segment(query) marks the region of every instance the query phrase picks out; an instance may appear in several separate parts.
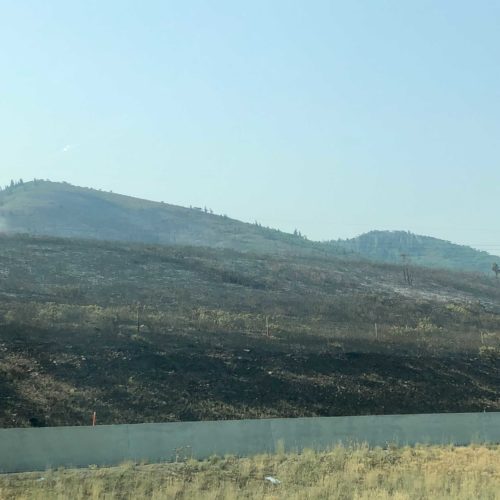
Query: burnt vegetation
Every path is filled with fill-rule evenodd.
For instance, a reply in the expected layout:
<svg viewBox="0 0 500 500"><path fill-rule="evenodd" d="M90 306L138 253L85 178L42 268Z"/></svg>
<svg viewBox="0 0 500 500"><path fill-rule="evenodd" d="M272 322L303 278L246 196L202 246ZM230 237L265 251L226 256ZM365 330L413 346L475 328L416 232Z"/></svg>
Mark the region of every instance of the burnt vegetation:
<svg viewBox="0 0 500 500"><path fill-rule="evenodd" d="M500 287L494 275L460 273L412 266L412 286L406 281L404 265L376 264L333 255L264 255L231 250L5 235L0 237L0 426L89 425L94 410L99 424L212 419L500 410Z"/></svg>

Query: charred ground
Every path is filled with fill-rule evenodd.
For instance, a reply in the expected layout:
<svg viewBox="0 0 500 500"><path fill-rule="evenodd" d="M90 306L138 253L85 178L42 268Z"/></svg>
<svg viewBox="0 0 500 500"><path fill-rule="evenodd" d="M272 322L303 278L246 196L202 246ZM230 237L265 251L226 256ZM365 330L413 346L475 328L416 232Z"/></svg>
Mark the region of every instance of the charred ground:
<svg viewBox="0 0 500 500"><path fill-rule="evenodd" d="M95 410L101 423L296 416L500 410L500 287L494 277L413 267L413 287L405 284L400 266L364 263L339 257L271 256L201 248L159 246L22 236L0 237L0 426L88 424L91 413Z"/></svg>

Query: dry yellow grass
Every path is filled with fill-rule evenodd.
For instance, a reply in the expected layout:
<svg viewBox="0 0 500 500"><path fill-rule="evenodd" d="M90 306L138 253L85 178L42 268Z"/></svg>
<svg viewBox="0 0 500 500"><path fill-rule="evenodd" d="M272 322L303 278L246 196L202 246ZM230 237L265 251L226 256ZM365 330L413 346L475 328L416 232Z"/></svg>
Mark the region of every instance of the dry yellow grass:
<svg viewBox="0 0 500 500"><path fill-rule="evenodd" d="M318 499L496 499L500 499L500 446L479 446L453 447L425 446L383 449L362 446L353 448L337 447L328 452L320 453L309 451L299 454L262 455L250 458L217 457L204 461L191 460L175 464L137 465L129 463L110 468L92 468L77 470L61 470L0 476L0 498L5 499L142 499L253 499L285 499L289 500ZM274 485L264 479L268 474L280 479L281 484Z"/></svg>

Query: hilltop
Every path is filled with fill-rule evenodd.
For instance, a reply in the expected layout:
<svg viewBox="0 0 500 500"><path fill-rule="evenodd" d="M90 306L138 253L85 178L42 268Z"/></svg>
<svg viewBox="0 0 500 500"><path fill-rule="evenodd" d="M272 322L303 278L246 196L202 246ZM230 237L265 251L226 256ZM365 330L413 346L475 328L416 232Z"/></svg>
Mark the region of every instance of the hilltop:
<svg viewBox="0 0 500 500"><path fill-rule="evenodd" d="M0 237L0 426L88 424L91 411L97 411L99 423L336 415L499 410L500 286L494 277L422 268L414 270L413 286L406 285L401 266L344 259L336 256L262 255L232 250L13 235Z"/></svg>
<svg viewBox="0 0 500 500"><path fill-rule="evenodd" d="M418 235L405 231L371 231L355 238L344 240L332 241L330 244L339 251L341 249L348 253L353 253L371 260L397 264L407 263L411 265L452 269L462 271L475 271L485 273L491 273L491 267L494 261L500 262L500 258L484 251L480 251L467 246L455 244L444 240L427 236Z"/></svg>
<svg viewBox="0 0 500 500"><path fill-rule="evenodd" d="M83 188L64 183L36 180L9 187L0 192L0 230L7 232L116 241L201 246L271 253L278 252L333 253L335 250L290 234L235 220L223 215L216 215L203 208L187 208L160 202L155 202L89 188Z"/></svg>
<svg viewBox="0 0 500 500"><path fill-rule="evenodd" d="M203 208L187 208L160 202L155 202L98 190L73 186L69 184L37 180L11 186L0 192L0 231L4 232L128 242L137 242L168 245L183 245L233 249L246 252L311 256L342 255L347 259L366 259L396 264L402 264L402 253L411 265L448 268L463 271L491 273L491 264L500 259L487 253L439 239L398 231L373 231L352 239L327 242L314 242L300 236L235 220L223 215L214 214Z"/></svg>

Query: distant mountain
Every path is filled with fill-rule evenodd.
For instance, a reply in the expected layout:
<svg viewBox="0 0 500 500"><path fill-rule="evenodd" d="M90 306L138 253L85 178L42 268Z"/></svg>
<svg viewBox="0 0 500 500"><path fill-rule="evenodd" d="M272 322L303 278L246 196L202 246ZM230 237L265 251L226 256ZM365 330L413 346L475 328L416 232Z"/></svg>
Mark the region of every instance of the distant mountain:
<svg viewBox="0 0 500 500"><path fill-rule="evenodd" d="M223 215L212 214L203 208L186 208L165 203L155 202L88 188L77 187L69 184L38 180L13 185L0 192L0 231L11 233L26 233L38 235L159 244L173 244L235 249L240 251L302 253L334 253L335 249L294 235L235 220Z"/></svg>
<svg viewBox="0 0 500 500"><path fill-rule="evenodd" d="M500 257L493 256L486 252L477 250L467 246L459 245L443 240L427 236L418 235L403 231L372 231L351 239L334 241L330 243L338 249L342 249L346 252L358 254L368 259L390 263L401 263L405 261L415 265L490 273L493 262L500 261Z"/></svg>

